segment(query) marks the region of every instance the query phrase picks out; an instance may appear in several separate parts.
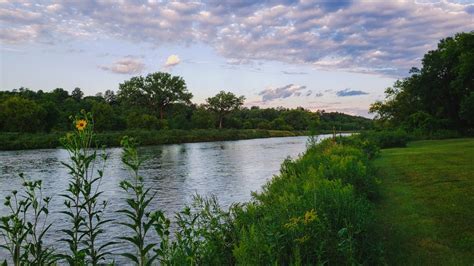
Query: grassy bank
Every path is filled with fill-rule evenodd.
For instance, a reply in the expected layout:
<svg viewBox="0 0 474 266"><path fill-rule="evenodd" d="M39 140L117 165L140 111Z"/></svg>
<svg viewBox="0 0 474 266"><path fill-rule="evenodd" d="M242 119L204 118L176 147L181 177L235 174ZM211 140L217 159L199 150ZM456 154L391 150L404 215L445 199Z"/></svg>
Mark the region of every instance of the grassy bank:
<svg viewBox="0 0 474 266"><path fill-rule="evenodd" d="M294 161L285 161L281 169L281 173L265 185L262 192L254 195L253 201L235 209L233 225L235 232L232 253L237 265L317 265L322 264L337 265L378 264L383 262L381 249L375 236L371 231L374 225L373 206L369 199L376 194L375 182L368 154L356 145L335 143L331 140L325 140L321 144L310 146L303 156Z"/></svg>
<svg viewBox="0 0 474 266"><path fill-rule="evenodd" d="M405 265L471 265L474 261L474 139L452 139L454 140L420 141L410 143L407 148L399 148L382 150L379 158L374 161L375 166L379 168L381 201L377 208L376 213L384 239L385 256L388 264Z"/></svg>
<svg viewBox="0 0 474 266"><path fill-rule="evenodd" d="M307 131L281 131L277 130L229 129L220 130L214 129L204 129L200 130L173 130L147 131L141 130L133 131L105 132L97 134L97 140L100 145L105 145L109 147L115 147L120 145L120 141L123 136L132 136L136 138L141 145L153 145L198 142L232 140L261 138L299 136L308 135ZM40 149L41 148L55 148L60 146L59 139L65 135L65 132L49 133L35 133L31 134L21 133L6 133L0 133L0 150Z"/></svg>

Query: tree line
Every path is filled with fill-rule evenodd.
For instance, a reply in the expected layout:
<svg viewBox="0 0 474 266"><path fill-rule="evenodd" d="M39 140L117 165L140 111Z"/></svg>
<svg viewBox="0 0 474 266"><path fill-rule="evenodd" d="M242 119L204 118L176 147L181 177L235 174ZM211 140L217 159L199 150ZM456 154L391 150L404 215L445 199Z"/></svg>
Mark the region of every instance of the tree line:
<svg viewBox="0 0 474 266"><path fill-rule="evenodd" d="M203 129L222 128L245 129L298 130L318 129L333 130L352 130L367 129L372 127L372 120L361 117L356 117L341 113L312 112L303 108L290 109L281 107L275 108L262 108L255 106L249 108L243 107L245 97L236 95L231 92L221 91L214 96L207 98L205 104L196 104L191 102L193 95L187 89L186 84L183 78L162 72L158 72L142 76L133 77L119 84L119 89L117 93L111 90L107 90L94 96L85 96L80 88L76 88L70 92L62 88L57 88L49 92L40 90L36 91L25 88L21 88L10 91L0 91L0 131L7 132L36 132L67 131L70 122L69 118L82 110L86 110L94 115L96 130L101 131L115 131L140 129L151 130L174 129Z"/></svg>
<svg viewBox="0 0 474 266"><path fill-rule="evenodd" d="M431 135L436 132L449 130L472 135L474 124L474 31L466 33L459 33L452 37L442 39L435 50L430 51L423 56L421 69L411 68L409 77L396 81L394 85L385 91L386 97L385 101L378 101L371 105L370 111L376 114L377 126L384 128L401 128L409 132Z"/></svg>

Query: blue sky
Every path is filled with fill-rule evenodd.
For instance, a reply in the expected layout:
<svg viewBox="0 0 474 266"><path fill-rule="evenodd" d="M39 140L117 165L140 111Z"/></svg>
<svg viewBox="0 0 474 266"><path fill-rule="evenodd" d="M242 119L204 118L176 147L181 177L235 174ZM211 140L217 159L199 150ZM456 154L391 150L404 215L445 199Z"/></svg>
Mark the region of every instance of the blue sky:
<svg viewBox="0 0 474 266"><path fill-rule="evenodd" d="M9 90L23 86L35 90L42 89L46 91L59 87L69 90L79 86L88 96L110 89L117 91L119 83L131 77L157 71L167 71L184 78L197 104L223 89L247 97L246 105L295 107L300 106L313 110L323 109L367 116L368 107L373 101L383 98L383 91L397 79L405 77L412 66L419 66L421 57L429 50L435 48L439 39L474 29L474 0L358 1L345 0L327 1L316 0L220 1L216 0L179 2L171 1L80 0L58 1L0 1L0 90Z"/></svg>

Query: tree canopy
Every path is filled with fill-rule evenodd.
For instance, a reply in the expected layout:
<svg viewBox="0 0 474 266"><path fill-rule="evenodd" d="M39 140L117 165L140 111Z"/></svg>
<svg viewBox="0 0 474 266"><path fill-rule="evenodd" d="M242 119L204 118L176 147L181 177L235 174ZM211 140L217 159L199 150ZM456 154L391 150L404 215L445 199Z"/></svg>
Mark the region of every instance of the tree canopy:
<svg viewBox="0 0 474 266"><path fill-rule="evenodd" d="M380 124L389 127L403 127L409 130L422 130L429 131L441 129L449 129L465 131L472 127L472 120L468 114L472 111L472 95L474 91L474 32L460 33L440 41L436 50L430 51L423 56L421 69L413 68L410 72L410 76L402 80L395 82L394 86L386 90L386 100L376 102L371 105L370 111L376 113L376 118Z"/></svg>
<svg viewBox="0 0 474 266"><path fill-rule="evenodd" d="M321 123L317 125L317 129L326 130L331 130L335 127L339 130L350 130L367 129L372 127L372 121L366 118L347 115L342 113L318 111L314 112L303 108L290 109L281 107L273 108L262 108L255 106L248 108L242 106L245 97L222 91L213 97L208 98L207 104L196 105L190 102L192 96L186 89L183 78L161 73L156 73L143 77L134 77L122 83L118 94L111 90L106 90L93 96L85 96L79 87L70 92L62 88L56 88L49 92L45 92L41 90L35 91L25 88L21 88L10 91L0 91L0 132L35 132L66 131L70 126L70 117L84 110L94 113L95 129L99 131L182 129L213 129L217 127L237 129L312 130L320 117ZM168 84L162 87L158 84ZM162 95L165 100L161 102Z"/></svg>
<svg viewBox="0 0 474 266"><path fill-rule="evenodd" d="M140 76L131 78L131 79L119 85L119 97L124 101L137 105L144 105L154 112L159 113L160 119L164 118L165 109L171 104L180 102L183 103L190 103L192 95L187 89L186 84L183 78L162 72L150 73L145 77Z"/></svg>
<svg viewBox="0 0 474 266"><path fill-rule="evenodd" d="M223 124L223 120L225 116L232 111L236 110L242 106L244 102L245 98L244 96L237 96L231 92L220 91L217 95L206 99L207 105L210 110L216 113L219 123L219 128L222 128Z"/></svg>

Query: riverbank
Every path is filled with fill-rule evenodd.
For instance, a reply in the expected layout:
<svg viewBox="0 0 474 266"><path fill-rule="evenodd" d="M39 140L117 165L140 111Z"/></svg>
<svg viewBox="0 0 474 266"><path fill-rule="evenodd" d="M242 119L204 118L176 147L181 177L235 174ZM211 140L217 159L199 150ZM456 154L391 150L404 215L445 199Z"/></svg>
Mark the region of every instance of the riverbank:
<svg viewBox="0 0 474 266"><path fill-rule="evenodd" d="M378 169L380 181L380 201L376 209L376 215L383 239L386 260L388 264L399 265L413 264L420 265L470 265L474 260L474 230L472 226L474 222L474 175L474 139L450 139L444 140L410 142L406 148L382 149L380 157L375 160L374 164Z"/></svg>
<svg viewBox="0 0 474 266"><path fill-rule="evenodd" d="M97 142L108 147L118 147L123 136L131 136L137 139L141 145L149 145L170 144L217 141L280 137L304 136L309 135L309 131L289 131L271 130L249 129L225 129L221 130L215 129L195 130L154 130L148 131L142 130L107 132L97 133ZM0 150L44 149L45 148L56 148L60 146L60 138L65 136L66 132L44 133L6 133L4 132L0 134ZM316 132L320 135L328 132Z"/></svg>

